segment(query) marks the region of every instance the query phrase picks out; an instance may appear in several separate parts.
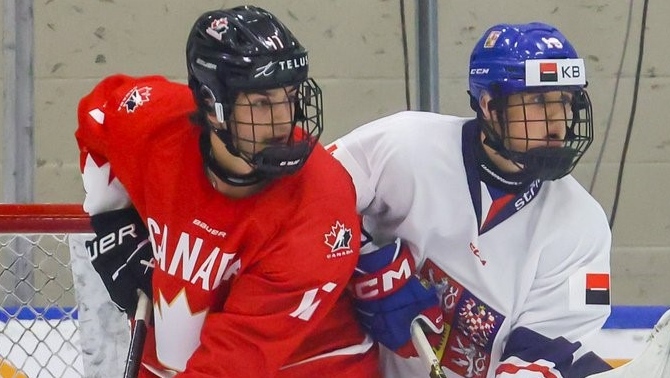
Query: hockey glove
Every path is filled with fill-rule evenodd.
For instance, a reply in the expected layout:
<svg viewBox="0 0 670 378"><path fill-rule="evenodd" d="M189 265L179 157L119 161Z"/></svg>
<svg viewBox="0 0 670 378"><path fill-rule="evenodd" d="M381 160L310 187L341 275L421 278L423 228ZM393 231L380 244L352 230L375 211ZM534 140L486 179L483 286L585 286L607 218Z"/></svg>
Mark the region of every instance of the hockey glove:
<svg viewBox="0 0 670 378"><path fill-rule="evenodd" d="M91 225L97 236L92 240L85 243L93 266L101 278L112 300L121 311L125 311L130 317L134 316L138 300L137 289L141 289L151 298L151 280L153 269L153 253L151 244L148 239L148 231L134 207L101 213L91 216Z"/></svg>
<svg viewBox="0 0 670 378"><path fill-rule="evenodd" d="M412 322L418 319L433 332L441 333L443 329L443 313L439 305L438 295L435 287L423 284L414 274L415 268L414 261L409 248L398 239L396 241L372 252L361 255L350 285L355 300L359 321L367 332L377 341L401 356L406 358L418 355L412 344L410 330Z"/></svg>

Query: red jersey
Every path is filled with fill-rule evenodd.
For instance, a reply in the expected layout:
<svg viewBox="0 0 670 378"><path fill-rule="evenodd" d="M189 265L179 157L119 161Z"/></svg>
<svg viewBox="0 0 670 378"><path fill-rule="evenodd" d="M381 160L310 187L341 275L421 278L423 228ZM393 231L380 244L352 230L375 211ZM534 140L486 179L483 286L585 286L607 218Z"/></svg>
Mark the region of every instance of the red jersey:
<svg viewBox="0 0 670 378"><path fill-rule="evenodd" d="M142 377L183 377L377 377L376 350L359 327L345 288L357 261L360 241L359 219L355 209L355 191L347 172L319 144L300 172L273 181L259 193L245 198L231 199L216 191L206 176L198 145L201 128L191 123L188 116L196 109L189 87L158 76L136 78L116 74L104 80L79 104L79 127L76 133L82 157L82 172L106 172L109 185L118 178L149 229L155 260L153 283L154 328L149 329L143 356Z"/></svg>

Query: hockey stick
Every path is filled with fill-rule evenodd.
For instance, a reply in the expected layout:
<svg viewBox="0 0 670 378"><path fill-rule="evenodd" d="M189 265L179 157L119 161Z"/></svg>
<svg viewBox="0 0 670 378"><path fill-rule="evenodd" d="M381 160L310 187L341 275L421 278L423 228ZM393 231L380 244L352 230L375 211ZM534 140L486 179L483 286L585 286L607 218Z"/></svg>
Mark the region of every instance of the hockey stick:
<svg viewBox="0 0 670 378"><path fill-rule="evenodd" d="M446 374L442 371L440 363L424 333L419 320L414 320L411 325L411 335L413 344L418 353L419 357L428 370L430 378L447 378Z"/></svg>
<svg viewBox="0 0 670 378"><path fill-rule="evenodd" d="M646 347L640 355L618 368L588 376L588 378L670 378L670 309L657 321L648 339ZM429 371L431 378L446 378L440 367L440 364L420 326L416 320L411 327L412 340L421 360Z"/></svg>
<svg viewBox="0 0 670 378"><path fill-rule="evenodd" d="M627 363L617 368L600 373L588 376L588 378L636 378L640 377L651 378L670 378L670 311L668 309L655 325L653 330L642 353Z"/></svg>
<svg viewBox="0 0 670 378"><path fill-rule="evenodd" d="M134 324L124 373L123 378L137 378L140 367L142 354L147 331L146 325L151 315L152 306L151 302L147 296L143 291L138 290L138 303L134 319Z"/></svg>

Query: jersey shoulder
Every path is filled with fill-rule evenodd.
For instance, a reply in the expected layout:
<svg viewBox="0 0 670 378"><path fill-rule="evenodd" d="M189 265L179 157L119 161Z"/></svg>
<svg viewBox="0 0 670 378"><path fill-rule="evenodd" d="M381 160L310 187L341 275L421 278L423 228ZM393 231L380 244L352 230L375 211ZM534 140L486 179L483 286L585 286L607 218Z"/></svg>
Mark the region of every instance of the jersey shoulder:
<svg viewBox="0 0 670 378"><path fill-rule="evenodd" d="M570 219L570 223L576 227L590 229L589 224L595 224L594 227L604 228L608 228L608 223L606 215L600 204L573 176L569 175L564 178L546 183L547 188L547 197L552 199L552 210L557 216Z"/></svg>
<svg viewBox="0 0 670 378"><path fill-rule="evenodd" d="M438 134L450 134L448 133L460 134L461 125L470 118L465 118L428 112L412 111L403 111L371 121L358 127L346 135L336 141L336 144L343 145L350 143L358 143L366 140L391 139L402 140L415 136L418 138L427 137Z"/></svg>
<svg viewBox="0 0 670 378"><path fill-rule="evenodd" d="M371 211L370 206L377 203L385 207L384 202L393 203L396 209L406 208L400 202L410 205L411 189L414 184L422 185L426 181L432 181L431 177L440 177L437 171L462 172L462 141L463 125L470 119L427 112L404 111L364 124L331 144L328 149L345 168L353 179L357 193L357 205L360 212ZM404 185L406 195L399 196L398 185ZM379 207L378 212L386 211Z"/></svg>
<svg viewBox="0 0 670 378"><path fill-rule="evenodd" d="M351 178L339 162L332 157L321 145L317 145L302 169L295 174L281 178L263 195L262 204L258 203L255 207L262 215L263 223L267 226L282 230L281 233L290 233L294 232L319 235L315 240L320 240L315 245L323 246L324 233L337 223L345 224L350 230L354 225L358 226L359 219L356 210L356 195L353 183Z"/></svg>
<svg viewBox="0 0 670 378"><path fill-rule="evenodd" d="M155 76L133 77L121 74L107 77L94 87L92 91L80 100L78 111L79 127L77 131L77 137L92 143L96 140L106 140L115 135L127 135L132 134L136 139L145 134L151 133L153 128L158 128L167 120L172 118L176 115L192 111L196 109L191 93L186 85L172 82L161 76Z"/></svg>
<svg viewBox="0 0 670 378"><path fill-rule="evenodd" d="M374 162L377 166L388 159L400 158L403 163L415 166L425 163L425 159L432 159L446 151L454 151L460 155L462 140L462 125L470 119L427 112L404 111L372 121L357 128L334 142L328 148L338 160L342 161L341 156L351 154L356 161L367 160Z"/></svg>
<svg viewBox="0 0 670 378"><path fill-rule="evenodd" d="M341 164L319 144L315 148L308 160L303 173L305 182L310 191L312 187L318 188L321 193L330 195L341 196L345 196L352 195L353 184L349 175ZM322 196L322 194L316 193L312 193L318 196Z"/></svg>
<svg viewBox="0 0 670 378"><path fill-rule="evenodd" d="M581 264L585 261L595 260L603 270L609 270L608 266L611 243L611 232L605 212L597 201L570 175L558 180L545 183L541 189L544 193L546 201L543 206L541 218L537 225L540 234L545 236L552 252L543 256L542 264L549 270L553 269L552 265L564 264L569 261Z"/></svg>

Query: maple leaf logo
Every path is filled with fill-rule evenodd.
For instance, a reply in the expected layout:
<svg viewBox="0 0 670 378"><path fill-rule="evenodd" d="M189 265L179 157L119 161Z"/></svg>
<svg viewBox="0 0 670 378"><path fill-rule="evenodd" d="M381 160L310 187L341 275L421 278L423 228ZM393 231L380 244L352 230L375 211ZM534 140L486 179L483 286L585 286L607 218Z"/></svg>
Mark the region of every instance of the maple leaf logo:
<svg viewBox="0 0 670 378"><path fill-rule="evenodd" d="M154 319L157 356L160 362L167 366L172 366L184 371L188 359L194 352L200 344L199 336L209 309L193 312L184 289L182 289L171 301L167 300L159 290L159 297L154 303Z"/></svg>
<svg viewBox="0 0 670 378"><path fill-rule="evenodd" d="M331 231L325 235L325 244L331 248L331 252L335 252L341 250L346 250L350 249L350 243L352 236L351 229L347 228L341 223L338 220L335 225L331 227Z"/></svg>
<svg viewBox="0 0 670 378"><path fill-rule="evenodd" d="M221 18L213 20L211 24L210 23L210 28L216 31L222 31L224 32L228 30L228 21L226 17L222 18Z"/></svg>
<svg viewBox="0 0 670 378"><path fill-rule="evenodd" d="M80 164L82 172L85 178L89 176L93 177L98 182L105 182L104 178L107 177L106 184L110 186L112 182L116 177L107 159L104 156L91 152L80 155Z"/></svg>

